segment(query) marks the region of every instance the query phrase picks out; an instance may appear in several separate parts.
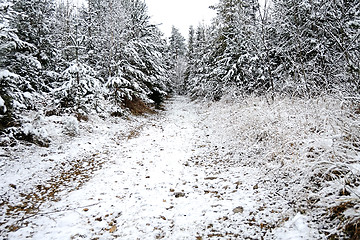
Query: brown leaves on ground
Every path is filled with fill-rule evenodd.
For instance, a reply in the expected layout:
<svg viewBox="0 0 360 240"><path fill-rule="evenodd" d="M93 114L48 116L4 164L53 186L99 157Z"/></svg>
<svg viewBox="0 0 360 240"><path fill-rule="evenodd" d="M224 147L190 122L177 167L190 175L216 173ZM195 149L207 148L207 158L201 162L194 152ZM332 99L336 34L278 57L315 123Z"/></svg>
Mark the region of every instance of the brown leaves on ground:
<svg viewBox="0 0 360 240"><path fill-rule="evenodd" d="M21 204L13 205L7 201L3 201L0 206L6 208L6 216L18 220L15 224L7 226L6 227L10 232L18 230L22 226L26 225L25 220L39 213L42 204L48 201L59 201L59 194L64 188L65 185L68 192L70 192L79 189L84 183L88 181L93 173L100 168L104 162L95 154L91 157L70 162L70 166L65 171L65 166L61 167L63 170L45 182L48 184L35 186L31 192L26 192L20 193L21 200Z"/></svg>

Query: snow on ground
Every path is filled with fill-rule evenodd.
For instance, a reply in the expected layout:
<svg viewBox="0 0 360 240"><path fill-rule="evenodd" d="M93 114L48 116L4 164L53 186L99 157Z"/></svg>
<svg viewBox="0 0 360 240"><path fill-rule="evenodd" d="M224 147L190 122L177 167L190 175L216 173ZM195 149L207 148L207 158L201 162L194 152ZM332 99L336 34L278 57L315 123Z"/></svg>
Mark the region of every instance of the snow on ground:
<svg viewBox="0 0 360 240"><path fill-rule="evenodd" d="M1 166L2 192L6 198L1 218L1 234L12 239L222 239L319 239L330 233L337 232L336 226L341 224L334 212L359 216L358 198L359 152L357 148L347 145L346 151L337 145L346 133L335 120L346 113L336 102L320 101L316 103L287 99L269 105L264 99L254 98L241 103L222 101L214 104L194 103L183 97L176 97L167 102L167 112L145 118L134 118L131 126L129 121L109 122L99 120L81 124L78 136L67 140L56 139L54 146L40 150L31 146L16 154L17 158L13 165L8 163ZM57 188L47 198L40 198L40 204L28 214L17 211L28 195L20 195L32 186L45 192L47 183L49 189ZM346 179L352 183L343 183L344 178L335 178L339 171L330 160L325 161L325 157L333 156L333 162L345 154L347 159L341 162ZM358 116L352 116L345 127L356 131L346 138L358 138ZM60 170L62 178L56 187L48 179L56 182L59 168L54 167L55 162L64 165ZM323 217L329 209L333 211L335 224ZM339 203L349 203L347 199L356 199L344 207L336 208ZM349 194L339 195L340 189L345 189ZM310 105L318 107L302 113ZM9 206L17 206L14 211L9 211ZM1 155L12 156L8 151ZM78 178L85 179L76 184Z"/></svg>
<svg viewBox="0 0 360 240"><path fill-rule="evenodd" d="M24 142L15 145L10 137L2 137L0 143L6 147L0 147L0 229L1 235L6 235L7 230L14 231L20 226L26 225L24 219L37 214L43 204L49 201L58 201L62 196L80 187L96 170L100 169L102 164L107 161L107 155L108 149L112 149L132 131L137 132L145 122L145 118L135 118L132 122L119 119L112 119L106 122L98 118L94 118L88 122L77 122L76 118L69 116L60 117L56 116L44 117L44 113L31 114L24 118L24 132L31 132L51 141L50 147L42 147Z"/></svg>

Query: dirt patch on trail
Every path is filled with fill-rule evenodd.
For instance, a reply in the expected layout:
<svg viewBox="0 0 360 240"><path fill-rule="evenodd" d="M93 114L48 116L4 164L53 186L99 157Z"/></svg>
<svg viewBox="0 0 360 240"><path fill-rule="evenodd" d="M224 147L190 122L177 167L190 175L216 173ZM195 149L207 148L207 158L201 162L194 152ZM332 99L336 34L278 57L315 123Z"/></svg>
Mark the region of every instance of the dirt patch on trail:
<svg viewBox="0 0 360 240"><path fill-rule="evenodd" d="M2 200L0 207L6 209L5 212L6 218L11 219L16 221L2 222L0 225L8 224L4 227L10 232L16 231L22 227L27 225L26 220L39 214L41 215L40 209L43 204L49 201L59 201L61 197L60 193L64 192L64 191L68 193L78 189L91 178L94 172L100 169L105 162L104 158L100 158L98 153L91 156L92 157L80 159L65 163L61 163L56 167L61 170L43 184L36 185L31 192L21 192L20 194L19 204L14 205L7 200ZM11 188L16 189L17 185L10 185Z"/></svg>

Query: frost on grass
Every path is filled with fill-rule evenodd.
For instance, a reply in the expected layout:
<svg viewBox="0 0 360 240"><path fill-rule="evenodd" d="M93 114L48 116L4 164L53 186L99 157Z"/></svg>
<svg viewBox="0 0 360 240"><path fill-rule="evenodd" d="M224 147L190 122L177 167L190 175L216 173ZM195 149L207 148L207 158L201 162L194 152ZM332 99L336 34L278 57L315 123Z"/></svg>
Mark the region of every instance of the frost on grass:
<svg viewBox="0 0 360 240"><path fill-rule="evenodd" d="M259 181L256 187L261 191L267 191L270 205L276 205L275 201L284 202L286 206L271 211L281 211L281 215L272 223L274 227L286 226L293 231L301 218L300 213L307 217L307 223L327 237L336 236L344 237L344 232L349 235L355 236L359 234L359 202L360 167L359 163L360 155L360 116L357 110L358 103L334 97L327 96L310 99L284 98L269 101L265 98L255 97L240 100L236 103L224 100L211 105L204 113L204 121L211 119L212 125L209 129L212 144L217 149L222 146L222 150L216 160L231 167L235 165L254 166L259 169L258 175ZM298 220L294 219L294 215L298 216ZM287 222L290 218L292 222Z"/></svg>

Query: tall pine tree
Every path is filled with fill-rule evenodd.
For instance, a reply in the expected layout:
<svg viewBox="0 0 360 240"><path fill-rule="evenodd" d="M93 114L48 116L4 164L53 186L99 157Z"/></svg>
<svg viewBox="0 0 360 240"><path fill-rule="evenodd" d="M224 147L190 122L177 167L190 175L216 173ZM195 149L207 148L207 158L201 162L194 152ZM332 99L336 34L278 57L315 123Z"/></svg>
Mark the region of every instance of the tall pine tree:
<svg viewBox="0 0 360 240"><path fill-rule="evenodd" d="M185 54L186 52L185 39L181 34L179 30L174 26L172 26L172 30L171 35L169 39L169 50L172 74L171 75L171 79L175 89L179 92L181 92L185 77L186 67L186 61Z"/></svg>

